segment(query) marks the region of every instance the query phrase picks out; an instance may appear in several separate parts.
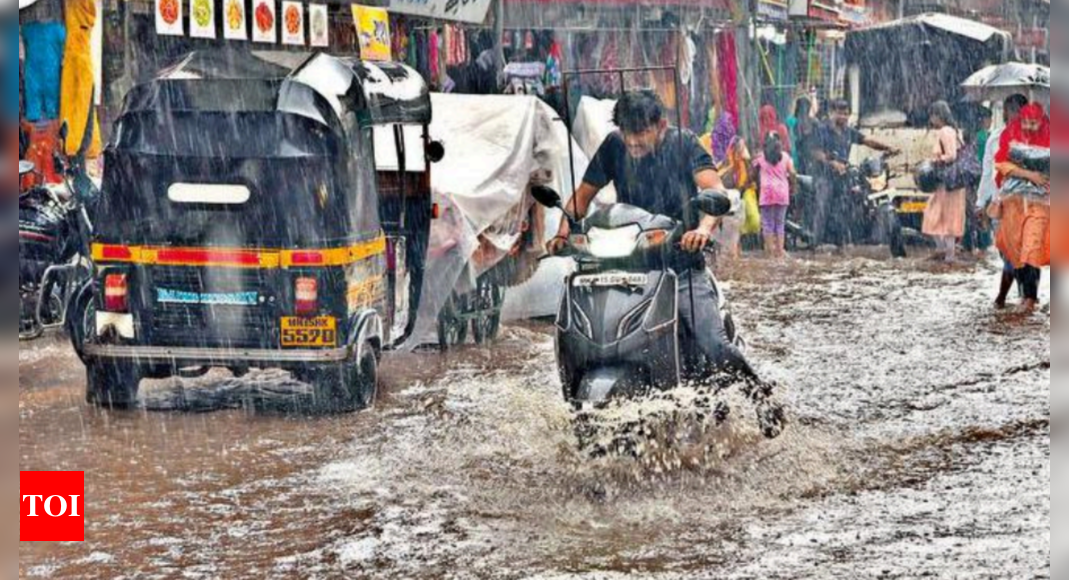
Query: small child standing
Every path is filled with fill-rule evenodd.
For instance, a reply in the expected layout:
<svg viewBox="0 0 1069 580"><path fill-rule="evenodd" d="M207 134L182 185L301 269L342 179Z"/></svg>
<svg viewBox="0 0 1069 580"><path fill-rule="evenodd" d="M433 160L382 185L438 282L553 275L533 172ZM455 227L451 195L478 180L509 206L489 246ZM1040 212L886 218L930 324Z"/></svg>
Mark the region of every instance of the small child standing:
<svg viewBox="0 0 1069 580"><path fill-rule="evenodd" d="M787 215L792 191L797 175L792 158L784 153L782 139L777 132L770 132L764 139L763 153L754 161L754 173L760 195L759 200L762 222L762 232L764 239L766 253L769 257L786 258L785 244Z"/></svg>

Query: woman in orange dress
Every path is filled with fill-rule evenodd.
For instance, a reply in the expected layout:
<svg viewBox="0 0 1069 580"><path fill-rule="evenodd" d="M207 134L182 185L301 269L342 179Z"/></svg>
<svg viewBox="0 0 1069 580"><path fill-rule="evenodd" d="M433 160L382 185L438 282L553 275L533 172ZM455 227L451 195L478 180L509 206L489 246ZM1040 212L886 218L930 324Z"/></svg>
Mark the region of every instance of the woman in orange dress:
<svg viewBox="0 0 1069 580"><path fill-rule="evenodd" d="M1016 277L1024 293L1023 310L1028 313L1034 312L1038 304L1039 286L1043 268L1050 265L1050 176L1019 166L1012 161L1011 152L1016 144L1050 149L1050 121L1041 105L1033 103L1022 110L1021 115L1004 132L996 158L999 185L1002 190L1000 227L997 238L999 248L1016 269ZM1031 183L1041 195L1008 188L1007 184L1011 179Z"/></svg>
<svg viewBox="0 0 1069 580"><path fill-rule="evenodd" d="M933 195L925 212L922 230L925 235L934 238L937 248L936 258L941 258L949 262L955 262L958 239L964 238L966 217L967 192L964 188L950 191L941 186ZM938 101L929 110L930 121L937 134L937 142L933 151L933 162L942 165L952 163L957 159L959 150L963 145L961 135L956 126L949 104L944 101Z"/></svg>

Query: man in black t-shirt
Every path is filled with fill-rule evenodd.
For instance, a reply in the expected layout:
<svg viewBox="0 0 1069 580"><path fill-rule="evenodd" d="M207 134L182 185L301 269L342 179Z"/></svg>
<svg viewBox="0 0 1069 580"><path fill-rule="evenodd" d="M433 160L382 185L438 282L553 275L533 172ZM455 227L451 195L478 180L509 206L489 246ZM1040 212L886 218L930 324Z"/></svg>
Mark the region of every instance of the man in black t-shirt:
<svg viewBox="0 0 1069 580"><path fill-rule="evenodd" d="M683 221L689 211L688 204L700 191L724 189L711 157L692 133L668 126L661 99L652 90L626 93L615 106L614 121L619 131L610 135L600 147L567 209L571 215L582 218L599 192L611 183L617 190L618 202L635 206L656 214ZM740 351L726 339L716 293L709 278L704 272L704 261L697 255L708 245L719 219L704 215L695 229L685 234L681 243L682 248L697 257L688 267L679 268L679 316L707 358L717 369L753 383L761 382ZM548 244L549 253L557 253L566 245L571 226L564 218L557 237Z"/></svg>
<svg viewBox="0 0 1069 580"><path fill-rule="evenodd" d="M849 238L845 234L850 224L836 224L829 229L828 220L829 211L843 205L844 196L848 194L849 185L846 178L852 149L855 145L863 145L878 151L884 151L896 155L898 151L882 142L867 137L848 124L852 110L848 102L840 100L831 103L829 120L817 129L813 145L810 149L809 170L815 180L816 198L810 209L809 223L818 245L825 242L841 245ZM847 215L846 211L833 211L835 215Z"/></svg>

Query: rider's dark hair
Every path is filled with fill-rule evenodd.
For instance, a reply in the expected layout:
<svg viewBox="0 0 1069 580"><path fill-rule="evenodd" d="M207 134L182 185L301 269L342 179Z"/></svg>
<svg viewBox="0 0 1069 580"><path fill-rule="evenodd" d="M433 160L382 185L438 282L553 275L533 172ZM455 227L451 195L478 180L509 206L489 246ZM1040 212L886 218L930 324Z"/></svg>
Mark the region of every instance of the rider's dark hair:
<svg viewBox="0 0 1069 580"><path fill-rule="evenodd" d="M811 116L812 108L812 102L809 97L801 97L796 100L794 112L794 117L800 120L807 119Z"/></svg>
<svg viewBox="0 0 1069 580"><path fill-rule="evenodd" d="M622 131L626 133L641 133L660 124L664 118L665 112L663 103L658 95L651 90L641 90L626 92L615 106L613 118L614 124Z"/></svg>

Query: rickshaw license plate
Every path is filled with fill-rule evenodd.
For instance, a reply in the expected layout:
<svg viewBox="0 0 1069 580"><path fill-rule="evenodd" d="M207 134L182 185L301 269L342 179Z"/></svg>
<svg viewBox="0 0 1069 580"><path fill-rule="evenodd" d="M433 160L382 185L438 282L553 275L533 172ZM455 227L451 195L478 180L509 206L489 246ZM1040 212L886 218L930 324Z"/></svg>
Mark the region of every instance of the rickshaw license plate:
<svg viewBox="0 0 1069 580"><path fill-rule="evenodd" d="M573 283L575 287L644 287L648 285L649 279L648 275L644 274L607 273L603 274L580 276L575 278Z"/></svg>
<svg viewBox="0 0 1069 580"><path fill-rule="evenodd" d="M928 206L927 202L922 201L920 202L907 202L902 204L900 212L904 213L924 213Z"/></svg>
<svg viewBox="0 0 1069 580"><path fill-rule="evenodd" d="M283 317L281 321L281 342L283 348L335 347L337 343L337 320L333 317L302 318L298 317Z"/></svg>

